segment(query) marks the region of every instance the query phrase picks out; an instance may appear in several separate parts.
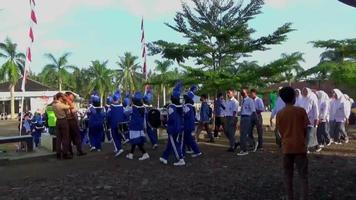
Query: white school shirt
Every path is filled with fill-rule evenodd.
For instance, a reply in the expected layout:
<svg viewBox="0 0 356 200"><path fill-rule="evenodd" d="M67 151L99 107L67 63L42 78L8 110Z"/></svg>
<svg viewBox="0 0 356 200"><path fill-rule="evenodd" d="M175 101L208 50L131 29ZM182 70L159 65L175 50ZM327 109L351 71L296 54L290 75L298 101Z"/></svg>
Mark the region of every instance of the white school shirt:
<svg viewBox="0 0 356 200"><path fill-rule="evenodd" d="M332 90L336 93L337 97L337 99L333 99L330 106L330 121L343 122L345 122L348 116L347 117L347 112L346 103L345 105L346 100L344 96L340 90L336 89Z"/></svg>
<svg viewBox="0 0 356 200"><path fill-rule="evenodd" d="M234 97L226 101L225 106L225 111L224 113L226 117L236 117L238 112L238 105L239 103ZM234 112L236 112L236 113L234 116Z"/></svg>
<svg viewBox="0 0 356 200"><path fill-rule="evenodd" d="M305 97L303 97L303 101L301 103L301 107L305 109L306 113L307 113L310 124L310 126L314 126L315 125L314 123L319 117L319 113L318 100L316 95L308 88L307 87L308 93L309 94Z"/></svg>
<svg viewBox="0 0 356 200"><path fill-rule="evenodd" d="M256 112L257 111L263 112L264 110L264 104L262 99L258 97L257 96L254 100Z"/></svg>
<svg viewBox="0 0 356 200"><path fill-rule="evenodd" d="M255 104L255 103L253 99L249 97L245 97L242 102L241 109L241 116L251 116L255 111L256 113Z"/></svg>
<svg viewBox="0 0 356 200"><path fill-rule="evenodd" d="M278 96L276 104L273 110L272 109L271 118L273 119L277 114L277 113L285 107L285 104L283 100L279 97Z"/></svg>

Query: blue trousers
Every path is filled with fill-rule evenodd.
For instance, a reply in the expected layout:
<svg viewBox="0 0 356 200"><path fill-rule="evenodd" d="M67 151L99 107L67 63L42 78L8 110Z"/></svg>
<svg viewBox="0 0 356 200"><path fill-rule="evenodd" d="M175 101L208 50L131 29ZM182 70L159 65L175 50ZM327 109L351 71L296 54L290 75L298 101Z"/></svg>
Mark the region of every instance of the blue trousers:
<svg viewBox="0 0 356 200"><path fill-rule="evenodd" d="M152 145L154 145L158 144L158 140L157 129L154 129L148 126L147 127L147 134L150 140Z"/></svg>
<svg viewBox="0 0 356 200"><path fill-rule="evenodd" d="M162 158L168 160L169 156L172 154L173 154L177 161L183 158L181 147L181 140L182 134L168 134L168 140L166 148L163 153Z"/></svg>
<svg viewBox="0 0 356 200"><path fill-rule="evenodd" d="M195 130L190 130L186 129L185 131L184 129L184 134L182 146L182 152L184 156L185 154L186 148L191 148L195 154L197 154L201 152L197 144L197 143L192 135L192 132Z"/></svg>
<svg viewBox="0 0 356 200"><path fill-rule="evenodd" d="M114 141L115 150L118 151L122 149L122 145L121 143L122 137L120 131L119 133L119 128L116 126L112 126L111 131L111 135Z"/></svg>
<svg viewBox="0 0 356 200"><path fill-rule="evenodd" d="M96 126L92 127L89 127L89 138L91 146L96 148L97 149L101 149L101 146L102 138L104 134L104 130L102 126Z"/></svg>
<svg viewBox="0 0 356 200"><path fill-rule="evenodd" d="M41 133L41 131L36 131L32 133L33 139L33 141L35 145L35 147L38 147L40 143Z"/></svg>

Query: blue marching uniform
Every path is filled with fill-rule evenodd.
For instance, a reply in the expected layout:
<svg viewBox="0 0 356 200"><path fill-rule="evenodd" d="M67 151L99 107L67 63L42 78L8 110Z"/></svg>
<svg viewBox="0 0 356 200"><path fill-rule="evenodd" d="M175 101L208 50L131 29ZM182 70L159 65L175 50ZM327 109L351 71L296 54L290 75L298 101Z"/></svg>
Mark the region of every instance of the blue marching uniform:
<svg viewBox="0 0 356 200"><path fill-rule="evenodd" d="M168 107L168 118L167 125L168 141L167 146L162 156L163 159L168 160L169 157L172 153L178 161L179 160L183 159L183 157L181 147L181 141L183 128L183 121L184 123L183 114L183 107L179 105L171 104Z"/></svg>
<svg viewBox="0 0 356 200"><path fill-rule="evenodd" d="M184 114L184 136L182 146L182 151L184 156L185 154L185 148L190 147L196 155L200 154L201 152L192 134L195 130L195 117L196 113L195 108L192 104L185 104L183 108Z"/></svg>
<svg viewBox="0 0 356 200"><path fill-rule="evenodd" d="M131 119L129 123L129 134L130 144L135 145L145 144L146 140L144 132L144 119L145 109L143 106L139 106L133 105L132 108Z"/></svg>
<svg viewBox="0 0 356 200"><path fill-rule="evenodd" d="M122 145L121 143L122 137L119 128L119 123L121 123L125 121L124 107L120 104L113 104L108 111L107 115L109 124L111 128L111 132L114 143L115 148L115 152L117 152L121 150L122 149Z"/></svg>
<svg viewBox="0 0 356 200"><path fill-rule="evenodd" d="M41 135L45 128L44 123L42 116L38 116L35 120L32 134L35 146L36 147L38 147L40 144Z"/></svg>
<svg viewBox="0 0 356 200"><path fill-rule="evenodd" d="M150 140L152 145L154 148L157 147L158 143L158 140L157 129L153 128L149 123L147 120L146 120L145 119L146 124L147 136L148 136ZM148 111L152 109L152 106L150 105L145 105L146 110L145 115L146 119L147 119L148 115Z"/></svg>
<svg viewBox="0 0 356 200"><path fill-rule="evenodd" d="M89 125L89 137L91 148L91 150L98 150L100 151L102 147L101 144L104 132L105 113L104 108L100 107L92 107L88 110L90 110L88 125Z"/></svg>

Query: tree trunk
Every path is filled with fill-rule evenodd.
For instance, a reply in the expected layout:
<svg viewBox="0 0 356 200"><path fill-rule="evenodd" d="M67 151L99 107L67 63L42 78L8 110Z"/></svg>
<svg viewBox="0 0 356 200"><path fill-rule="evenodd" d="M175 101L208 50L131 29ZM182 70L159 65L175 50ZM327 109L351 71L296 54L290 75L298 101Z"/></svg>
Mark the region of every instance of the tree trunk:
<svg viewBox="0 0 356 200"><path fill-rule="evenodd" d="M58 82L59 86L58 84L59 89L59 92L63 91L62 90L62 80L60 74L58 77Z"/></svg>
<svg viewBox="0 0 356 200"><path fill-rule="evenodd" d="M103 104L103 98L104 94L102 92L100 95L100 105L102 108Z"/></svg>
<svg viewBox="0 0 356 200"><path fill-rule="evenodd" d="M10 102L11 106L10 104L11 109L10 107L11 111L11 119L16 119L15 112L15 93L14 95L15 91L15 85L10 85L10 92L11 104Z"/></svg>
<svg viewBox="0 0 356 200"><path fill-rule="evenodd" d="M160 108L160 94L158 92L157 99L157 108Z"/></svg>
<svg viewBox="0 0 356 200"><path fill-rule="evenodd" d="M163 106L167 105L166 104L166 88L164 84L163 89Z"/></svg>
<svg viewBox="0 0 356 200"><path fill-rule="evenodd" d="M288 80L288 84L290 88L292 85L292 81L290 80Z"/></svg>

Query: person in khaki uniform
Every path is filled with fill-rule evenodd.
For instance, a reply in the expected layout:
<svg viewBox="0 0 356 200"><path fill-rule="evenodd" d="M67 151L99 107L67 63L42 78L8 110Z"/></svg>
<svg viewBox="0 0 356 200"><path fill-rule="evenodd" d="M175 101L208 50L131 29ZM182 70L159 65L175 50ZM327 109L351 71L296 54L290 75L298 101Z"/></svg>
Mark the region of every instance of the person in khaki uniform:
<svg viewBox="0 0 356 200"><path fill-rule="evenodd" d="M70 140L69 130L70 131L68 122L67 117L69 110L74 108L74 106L68 102L67 98L66 97L63 93L57 93L56 95L56 99L53 103L53 109L57 119L56 130L56 142L57 158L60 159L72 159L72 154L71 156L69 152Z"/></svg>

